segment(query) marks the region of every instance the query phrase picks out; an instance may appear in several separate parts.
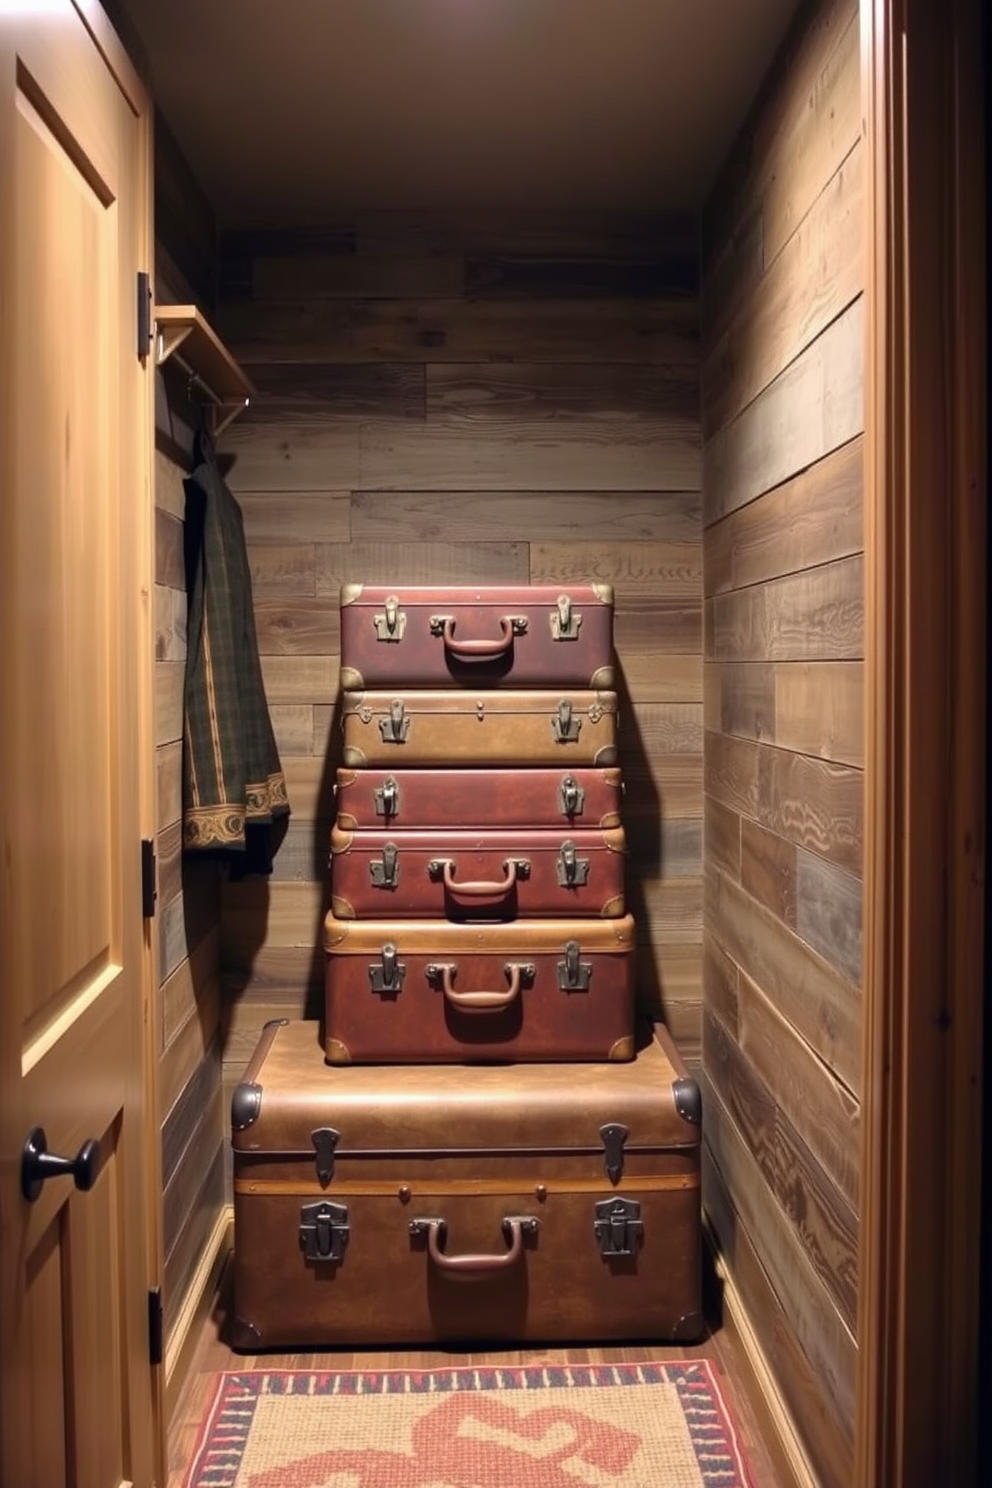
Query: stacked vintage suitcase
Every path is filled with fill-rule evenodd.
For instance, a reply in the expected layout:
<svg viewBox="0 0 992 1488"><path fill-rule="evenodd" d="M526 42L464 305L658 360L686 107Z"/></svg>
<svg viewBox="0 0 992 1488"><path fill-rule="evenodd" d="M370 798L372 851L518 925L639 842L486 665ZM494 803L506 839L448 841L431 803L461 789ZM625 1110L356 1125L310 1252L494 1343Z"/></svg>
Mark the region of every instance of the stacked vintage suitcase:
<svg viewBox="0 0 992 1488"><path fill-rule="evenodd" d="M446 1341L691 1339L700 1333L699 1094L661 1024L642 1032L635 1027L634 923L626 912L612 643L613 593L603 586L385 590L353 585L342 590L341 629L344 749L331 851L331 910L325 922L326 1006L322 1045L312 1022L269 1024L235 1095L235 1342L245 1348Z"/></svg>

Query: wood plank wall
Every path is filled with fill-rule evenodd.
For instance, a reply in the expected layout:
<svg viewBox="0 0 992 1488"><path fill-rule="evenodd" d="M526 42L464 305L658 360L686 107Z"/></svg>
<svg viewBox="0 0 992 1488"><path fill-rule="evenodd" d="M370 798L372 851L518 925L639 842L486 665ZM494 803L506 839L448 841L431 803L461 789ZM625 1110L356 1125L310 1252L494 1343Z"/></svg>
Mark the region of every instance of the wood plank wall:
<svg viewBox="0 0 992 1488"><path fill-rule="evenodd" d="M858 0L813 0L803 6L703 212L701 294L705 624L704 1199L733 1279L812 1469L825 1488L852 1482L855 1397L860 1092L863 780L862 363L864 288Z"/></svg>
<svg viewBox="0 0 992 1488"><path fill-rule="evenodd" d="M157 1091L161 1135L164 1256L163 1303L167 1361L197 1271L224 1206L223 1164L228 1132L221 1087L220 888L217 865L181 856L182 716L186 642L186 588L183 539L185 506L183 477L190 467L193 433L200 419L185 374L168 364L158 373L156 394L155 541L158 957L160 984L154 1024L158 1054ZM164 126L156 129L156 299L161 303L196 303L207 310L215 277L214 219L187 165Z"/></svg>
<svg viewBox="0 0 992 1488"><path fill-rule="evenodd" d="M222 236L220 330L260 391L249 412L229 427L222 446L232 461L227 477L244 511L265 680L294 810L272 881L224 885L222 951L229 1032L225 1056L227 1084L237 1080L266 1018L321 1014L324 964L321 946L334 770L338 762L339 588L342 583L563 582L591 578L615 585L630 903L639 925L639 987L644 1006L663 1012L691 1062L700 1050L702 889L702 626L697 223L686 219L442 219L373 214L308 232L242 231Z"/></svg>

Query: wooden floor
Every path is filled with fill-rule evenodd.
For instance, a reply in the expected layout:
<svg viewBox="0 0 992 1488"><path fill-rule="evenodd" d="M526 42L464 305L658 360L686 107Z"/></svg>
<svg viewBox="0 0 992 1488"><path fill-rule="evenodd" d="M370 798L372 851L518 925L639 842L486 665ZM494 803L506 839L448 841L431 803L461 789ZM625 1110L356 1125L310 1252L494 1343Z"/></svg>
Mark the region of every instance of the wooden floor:
<svg viewBox="0 0 992 1488"><path fill-rule="evenodd" d="M430 1368L457 1365L498 1365L639 1362L661 1359L707 1359L713 1363L734 1416L750 1463L755 1488L789 1488L793 1481L760 1425L761 1415L745 1392L745 1378L733 1341L719 1321L719 1305L714 1286L710 1284L707 1312L712 1319L705 1340L693 1346L656 1345L652 1346L540 1348L486 1351L427 1349L398 1351L330 1349L316 1353L251 1355L234 1351L228 1341L229 1267L215 1309L204 1327L189 1375L178 1398L169 1434L169 1488L182 1488L215 1375L223 1371L261 1368L342 1369Z"/></svg>

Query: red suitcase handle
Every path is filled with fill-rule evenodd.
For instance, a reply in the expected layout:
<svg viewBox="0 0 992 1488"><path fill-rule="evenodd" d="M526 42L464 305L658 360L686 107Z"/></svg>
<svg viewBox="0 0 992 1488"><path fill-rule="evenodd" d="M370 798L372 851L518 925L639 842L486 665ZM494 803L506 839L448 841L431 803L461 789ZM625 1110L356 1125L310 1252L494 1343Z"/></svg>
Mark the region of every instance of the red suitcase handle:
<svg viewBox="0 0 992 1488"><path fill-rule="evenodd" d="M455 864L453 860L443 860L442 875L445 890L453 896L474 897L489 897L508 894L517 882L517 860L509 859L504 862L504 879L500 881L456 881L453 875Z"/></svg>
<svg viewBox="0 0 992 1488"><path fill-rule="evenodd" d="M506 654L512 645L514 634L519 632L519 625L515 616L500 616L501 639L494 641L480 639L459 641L454 638L455 617L449 616L431 617L432 633L442 635L445 648L454 655L469 660L490 659Z"/></svg>
<svg viewBox="0 0 992 1488"><path fill-rule="evenodd" d="M523 968L520 964L510 963L506 968L510 973L510 981L506 991L474 991L461 993L456 991L453 985L453 975L458 967L453 964L431 964L425 969L429 979L439 979L446 1000L459 1008L471 1010L499 1009L510 1005L520 993Z"/></svg>
<svg viewBox="0 0 992 1488"><path fill-rule="evenodd" d="M427 1233L429 1258L439 1269L457 1278L469 1279L473 1277L507 1269L514 1265L522 1253L524 1231L535 1232L540 1222L532 1216L505 1216L501 1227L510 1234L510 1248L499 1254L474 1254L448 1255L441 1251L438 1238L447 1228L444 1218L429 1218L417 1219L410 1222L410 1233L416 1235Z"/></svg>

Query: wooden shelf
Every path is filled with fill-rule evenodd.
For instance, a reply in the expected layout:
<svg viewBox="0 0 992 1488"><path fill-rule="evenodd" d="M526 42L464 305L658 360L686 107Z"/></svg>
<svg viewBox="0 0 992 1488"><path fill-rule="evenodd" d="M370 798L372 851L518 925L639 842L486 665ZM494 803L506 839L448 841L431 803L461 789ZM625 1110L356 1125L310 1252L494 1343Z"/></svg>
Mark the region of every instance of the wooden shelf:
<svg viewBox="0 0 992 1488"><path fill-rule="evenodd" d="M218 433L247 406L254 389L243 371L195 305L157 305L155 311L155 333L156 361L160 365L173 358L215 407L213 432Z"/></svg>

